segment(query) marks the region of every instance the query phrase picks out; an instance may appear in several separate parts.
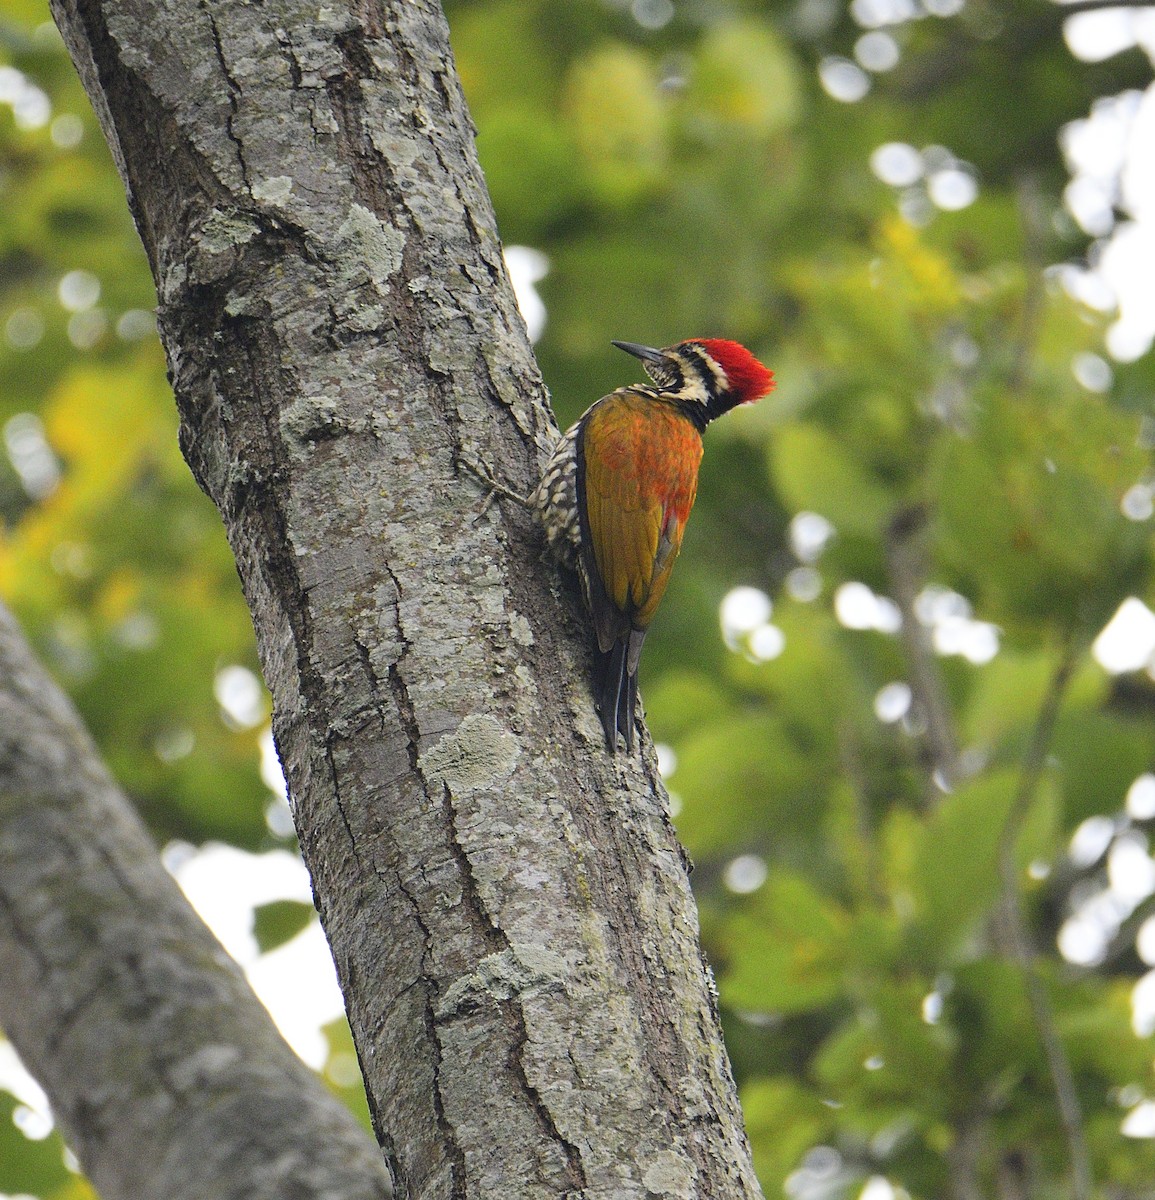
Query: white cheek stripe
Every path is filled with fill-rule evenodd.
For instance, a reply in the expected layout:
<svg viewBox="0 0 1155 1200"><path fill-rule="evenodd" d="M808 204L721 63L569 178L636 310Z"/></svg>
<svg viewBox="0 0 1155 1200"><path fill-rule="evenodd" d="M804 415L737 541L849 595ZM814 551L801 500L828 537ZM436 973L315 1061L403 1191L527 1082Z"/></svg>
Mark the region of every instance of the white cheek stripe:
<svg viewBox="0 0 1155 1200"><path fill-rule="evenodd" d="M700 345L695 343L679 356L683 367L683 383L680 394L683 399L707 405L711 399L711 391L718 396L729 390L729 381L721 365ZM708 388L703 373L704 369L712 375L713 389Z"/></svg>
<svg viewBox="0 0 1155 1200"><path fill-rule="evenodd" d="M679 394L680 398L700 403L704 405L709 402L709 395L704 382L699 375L695 373L692 379L685 381Z"/></svg>

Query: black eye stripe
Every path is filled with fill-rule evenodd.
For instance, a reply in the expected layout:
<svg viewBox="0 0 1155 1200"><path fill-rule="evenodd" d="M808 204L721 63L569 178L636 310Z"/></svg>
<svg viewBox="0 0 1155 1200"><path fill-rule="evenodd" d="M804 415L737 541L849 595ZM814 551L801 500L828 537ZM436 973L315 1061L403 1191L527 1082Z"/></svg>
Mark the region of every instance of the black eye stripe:
<svg viewBox="0 0 1155 1200"><path fill-rule="evenodd" d="M703 347L690 341L679 348L679 355L691 364L704 385L708 394L713 395L725 389L725 378Z"/></svg>

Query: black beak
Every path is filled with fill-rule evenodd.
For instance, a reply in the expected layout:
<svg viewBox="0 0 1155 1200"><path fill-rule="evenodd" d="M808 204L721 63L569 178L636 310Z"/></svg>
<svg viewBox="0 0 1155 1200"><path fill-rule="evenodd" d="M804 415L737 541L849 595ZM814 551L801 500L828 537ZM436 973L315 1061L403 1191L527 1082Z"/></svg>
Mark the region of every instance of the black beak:
<svg viewBox="0 0 1155 1200"><path fill-rule="evenodd" d="M652 362L663 362L665 357L660 350L638 344L614 340L611 344L641 360Z"/></svg>

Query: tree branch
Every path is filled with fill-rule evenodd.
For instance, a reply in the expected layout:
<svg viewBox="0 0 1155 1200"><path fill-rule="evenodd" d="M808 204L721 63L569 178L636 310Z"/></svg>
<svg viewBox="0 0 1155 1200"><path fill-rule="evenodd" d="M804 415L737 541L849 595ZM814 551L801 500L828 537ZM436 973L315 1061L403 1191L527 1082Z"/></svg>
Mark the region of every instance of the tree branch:
<svg viewBox="0 0 1155 1200"><path fill-rule="evenodd" d="M1002 887L1002 942L1023 976L1032 1017L1041 1042L1051 1078L1070 1158L1073 1200L1090 1200L1093 1183L1082 1113L1070 1063L1059 1035L1045 984L1039 969L1023 909L1016 850L1018 838L1041 783L1054 728L1068 684L1078 662L1079 646L1074 630L1064 640L1059 660L1022 761L1018 788L1000 839L999 868Z"/></svg>
<svg viewBox="0 0 1155 1200"><path fill-rule="evenodd" d="M966 1115L956 1121L954 1141L946 1152L950 1200L985 1200L985 1194L981 1185L978 1166L983 1152L988 1112L980 1111Z"/></svg>
<svg viewBox="0 0 1155 1200"><path fill-rule="evenodd" d="M161 864L139 821L108 775L66 698L32 657L10 615L0 607L0 1005L3 1029L50 1096L54 1116L104 1200L137 1200L148 1195L193 1200L215 1198L384 1200L393 1190L378 1148L345 1108L293 1054L231 960L200 921Z"/></svg>
<svg viewBox="0 0 1155 1200"><path fill-rule="evenodd" d="M1070 1065L1060 1039L1042 977L1038 970L1022 907L1015 852L1018 836L1037 792L1063 696L1078 659L1078 639L1073 631L1068 637L1021 765L1019 785L1000 839L999 869L1002 886L1000 940L1022 972L1032 1017L1043 1046L1070 1155L1074 1200L1091 1200L1091 1171L1080 1105ZM919 539L926 516L919 507L899 512L887 530L887 559L891 592L903 616L903 638L913 694L927 724L927 742L935 771L949 783L957 760L953 721L928 633L914 612L914 600L925 574L921 567ZM965 1157L967 1150L961 1143L955 1150ZM966 1138L974 1137L974 1129L967 1129Z"/></svg>
<svg viewBox="0 0 1155 1200"><path fill-rule="evenodd" d="M160 323L181 416L181 442L195 475L220 509L251 608L302 847L341 980L377 1127L403 1194L411 1197L758 1196L685 872L648 742L642 759L608 756L589 688L589 631L520 512L473 519L482 491L460 462L486 463L515 490L527 492L557 435L506 274L439 5L430 0L235 3L231 0L53 0L53 10L115 150L158 287Z"/></svg>
<svg viewBox="0 0 1155 1200"><path fill-rule="evenodd" d="M927 784L927 803L932 806L943 788L949 788L953 782L957 764L958 752L951 711L930 634L915 612L916 598L926 579L924 537L927 511L921 506L910 506L897 513L887 528L885 542L889 589L902 617L901 640L916 710L925 723L925 743L930 762Z"/></svg>
<svg viewBox="0 0 1155 1200"><path fill-rule="evenodd" d="M1029 171L1019 178L1016 188L1016 196L1024 240L1025 287L1017 336L1014 340L1007 387L1013 394L1021 395L1030 381L1030 368L1043 320L1046 295L1044 271L1046 264L1046 238L1049 216L1037 176Z"/></svg>

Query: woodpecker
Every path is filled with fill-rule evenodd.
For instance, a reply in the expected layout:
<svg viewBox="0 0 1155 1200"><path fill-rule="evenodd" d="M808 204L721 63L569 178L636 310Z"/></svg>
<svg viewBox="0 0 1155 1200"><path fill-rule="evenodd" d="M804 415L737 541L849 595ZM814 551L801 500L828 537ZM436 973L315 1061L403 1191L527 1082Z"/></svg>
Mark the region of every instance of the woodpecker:
<svg viewBox="0 0 1155 1200"><path fill-rule="evenodd" d="M622 387L596 401L561 438L528 502L538 515L555 556L579 575L600 651L599 699L602 722L611 753L617 753L619 732L632 753L639 659L646 633L670 578L696 494L703 432L710 422L736 406L765 397L774 387L773 374L739 343L719 339L692 339L661 349L617 340L611 344L639 359L652 383Z"/></svg>

